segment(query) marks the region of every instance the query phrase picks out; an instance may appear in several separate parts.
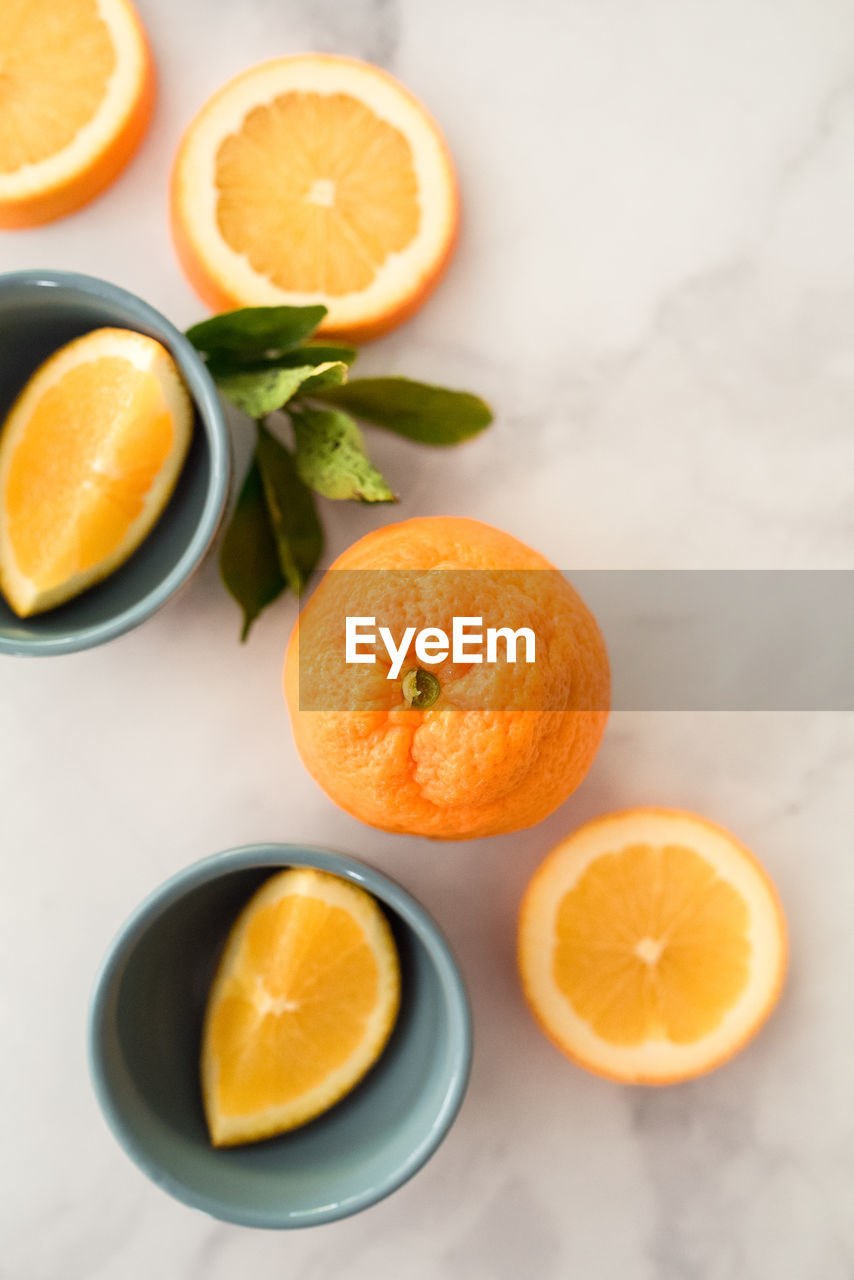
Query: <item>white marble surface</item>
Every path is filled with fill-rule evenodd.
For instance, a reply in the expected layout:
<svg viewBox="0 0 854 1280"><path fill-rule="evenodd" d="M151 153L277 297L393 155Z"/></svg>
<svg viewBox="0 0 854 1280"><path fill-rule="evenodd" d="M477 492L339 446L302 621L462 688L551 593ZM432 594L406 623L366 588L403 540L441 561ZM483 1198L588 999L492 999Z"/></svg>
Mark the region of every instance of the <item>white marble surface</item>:
<svg viewBox="0 0 854 1280"><path fill-rule="evenodd" d="M3 889L0 895L0 1233L1 1280L279 1280L519 1280L804 1280L845 1280L854 1274L851 969L854 719L844 714L615 714L588 783L560 812L530 833L453 848L375 833L337 811L302 772L279 695L280 661L295 607L272 609L241 649L236 614L209 562L188 591L140 630L106 648L68 659L0 662ZM48 228L0 237L0 269L43 265L90 270L135 290L183 325L203 315L172 259L165 214L166 174L179 131L201 101L229 75L269 54L315 47L371 57L397 73L429 104L446 131L461 171L466 225L447 282L413 323L364 354L364 369L403 371L481 390L498 409L492 432L454 454L430 453L375 432L370 441L378 460L405 496L399 513L464 512L505 527L567 567L851 567L854 557L854 12L849 0L347 0L139 0L161 67L158 116L140 155L118 184L86 212ZM117 924L155 882L198 855L257 839L300 839L348 849L400 877L443 921L471 987L478 1039L471 1089L452 1135L423 1173L383 1204L342 1224L286 1235L229 1228L183 1208L147 1182L110 1138L89 1090L84 1053L85 1008L96 963ZM527 1019L513 975L514 915L524 880L557 837L584 817L633 801L685 804L727 823L763 856L790 913L794 961L781 1010L756 1043L731 1065L698 1083L658 1092L617 1088L570 1066ZM333 551L388 518L388 511L338 506L325 511Z"/></svg>

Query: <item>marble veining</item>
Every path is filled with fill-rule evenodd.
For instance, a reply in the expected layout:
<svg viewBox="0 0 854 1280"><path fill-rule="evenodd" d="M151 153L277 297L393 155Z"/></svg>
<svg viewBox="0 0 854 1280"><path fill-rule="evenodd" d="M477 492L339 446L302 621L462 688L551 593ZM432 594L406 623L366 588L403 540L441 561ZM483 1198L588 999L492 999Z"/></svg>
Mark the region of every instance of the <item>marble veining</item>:
<svg viewBox="0 0 854 1280"><path fill-rule="evenodd" d="M293 602L271 609L242 648L237 615L210 560L185 592L141 629L101 650L51 661L0 661L0 849L0 1011L3 1017L0 1231L0 1280L234 1280L511 1280L531 1274L546 1280L849 1280L854 1274L854 1146L849 1122L854 1053L850 974L854 965L851 777L854 718L838 713L616 713L586 785L556 814L531 832L455 848L372 832L336 810L306 778L292 745L278 686ZM461 512L507 528L565 568L852 568L854 560L854 13L848 0L525 0L217 0L182 0L139 0L160 69L158 115L139 156L117 184L89 208L52 227L0 236L0 271L33 265L85 270L133 289L184 326L206 313L181 278L169 244L165 206L169 166L178 134L207 94L249 63L308 47L369 57L405 79L444 127L461 174L464 220L457 258L435 298L402 330L363 352L363 371L400 371L482 391L497 409L491 432L458 451L427 451L372 430L369 448L403 498L395 515ZM470 1093L447 1142L419 1175L387 1201L351 1220L298 1234L254 1232L216 1223L175 1203L138 1173L107 1134L87 1082L83 1034L91 977L114 928L154 883L197 856L261 839L304 840L352 851L399 878L441 919L471 988L478 1039ZM695 808L731 826L769 865L790 916L792 973L778 1013L746 1053L711 1077L663 1092L619 1088L570 1066L533 1027L514 979L514 917L524 883L546 851L573 824L611 808L645 801ZM339 504L325 509L331 557L390 513Z"/></svg>
<svg viewBox="0 0 854 1280"><path fill-rule="evenodd" d="M350 0L343 5L335 0L298 0L291 6L276 5L277 13L305 29L302 38L304 47L334 53L345 51L352 56L363 58L393 71L400 38L401 13L395 0ZM275 21L276 14L271 13L271 19Z"/></svg>

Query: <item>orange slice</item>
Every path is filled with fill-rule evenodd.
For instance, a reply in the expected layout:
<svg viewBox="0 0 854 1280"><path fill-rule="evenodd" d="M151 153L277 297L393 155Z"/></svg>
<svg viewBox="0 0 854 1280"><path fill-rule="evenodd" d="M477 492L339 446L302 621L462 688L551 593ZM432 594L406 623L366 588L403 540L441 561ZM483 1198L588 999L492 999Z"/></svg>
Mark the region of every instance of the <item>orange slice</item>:
<svg viewBox="0 0 854 1280"><path fill-rule="evenodd" d="M518 959L525 997L544 1032L570 1057L593 1072L627 1083L665 1084L701 1075L730 1058L754 1035L773 1009L782 987L787 953L786 923L775 890L757 860L726 831L703 818L688 813L656 809L636 809L600 818L576 830L552 851L530 881L520 912Z"/></svg>
<svg viewBox="0 0 854 1280"><path fill-rule="evenodd" d="M212 1142L218 1146L249 1142L294 1128L321 1114L352 1089L378 1059L390 1035L397 1014L400 988L399 965L391 930L378 904L367 892L344 878L309 868L289 868L273 876L253 896L232 927L209 997L203 1032L201 1070L204 1104Z"/></svg>
<svg viewBox="0 0 854 1280"><path fill-rule="evenodd" d="M228 83L202 109L187 130L177 156L172 183L172 223L177 253L188 278L204 300L217 310L249 305L326 304L329 313L320 331L362 340L389 330L413 313L434 287L450 257L457 229L458 203L455 175L444 140L426 110L395 80L376 67L349 58L315 55L280 58L249 69Z"/></svg>
<svg viewBox="0 0 854 1280"><path fill-rule="evenodd" d="M191 438L193 415L191 400L172 357L158 341L133 331L108 328L91 332L56 351L32 376L13 406L0 432L0 587L14 610L22 617L44 611L85 590L124 562L149 532L171 495Z"/></svg>
<svg viewBox="0 0 854 1280"><path fill-rule="evenodd" d="M143 138L153 103L153 70L144 31L129 0L2 0L0 7L0 228L22 228L44 223L75 210L99 194L121 171Z"/></svg>

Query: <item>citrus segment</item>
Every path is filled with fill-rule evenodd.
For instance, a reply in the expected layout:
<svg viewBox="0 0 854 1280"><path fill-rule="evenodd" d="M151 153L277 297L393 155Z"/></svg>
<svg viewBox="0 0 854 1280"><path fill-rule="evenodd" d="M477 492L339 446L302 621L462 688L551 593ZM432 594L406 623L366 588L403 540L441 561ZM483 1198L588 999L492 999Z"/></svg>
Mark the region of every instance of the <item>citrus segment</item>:
<svg viewBox="0 0 854 1280"><path fill-rule="evenodd" d="M419 221L418 194L410 147L402 134L348 94L295 93L281 96L249 113L240 131L225 138L216 156L217 220L222 235L232 249L247 256L254 270L284 291L319 292L335 297L367 288L390 253L402 251L413 240ZM281 156L276 168L259 167L259 153ZM282 235L292 239L290 253L282 257Z"/></svg>
<svg viewBox="0 0 854 1280"><path fill-rule="evenodd" d="M187 130L175 163L172 198L173 228L180 261L204 300L217 309L246 305L323 303L330 309L320 331L364 338L388 329L414 311L437 281L450 255L456 230L457 200L454 175L442 137L422 107L398 83L377 68L345 57L306 55L279 59L253 68L234 79L208 102Z"/></svg>
<svg viewBox="0 0 854 1280"><path fill-rule="evenodd" d="M538 1021L564 1052L595 1072L635 1083L663 1083L702 1074L728 1058L753 1035L778 999L787 954L785 924L777 896L757 861L724 830L694 815L664 810L632 810L590 822L560 843L535 874L524 897L520 915L519 962L524 992Z"/></svg>
<svg viewBox="0 0 854 1280"><path fill-rule="evenodd" d="M0 9L0 228L28 227L68 213L94 197L120 172L142 138L150 113L153 94L151 62L143 30L129 0L5 0Z"/></svg>
<svg viewBox="0 0 854 1280"><path fill-rule="evenodd" d="M190 440L193 406L170 354L156 340L127 330L103 329L92 332L60 349L34 373L13 407L0 434L0 583L12 607L23 617L50 608L89 587L123 562L149 532L172 492Z"/></svg>
<svg viewBox="0 0 854 1280"><path fill-rule="evenodd" d="M337 876L310 869L285 869L264 884L243 910L229 936L209 998L203 1031L202 1078L205 1107L212 1141L220 1146L262 1138L296 1127L329 1108L357 1083L378 1058L392 1030L399 1002L399 966L390 927L375 900L361 888Z"/></svg>

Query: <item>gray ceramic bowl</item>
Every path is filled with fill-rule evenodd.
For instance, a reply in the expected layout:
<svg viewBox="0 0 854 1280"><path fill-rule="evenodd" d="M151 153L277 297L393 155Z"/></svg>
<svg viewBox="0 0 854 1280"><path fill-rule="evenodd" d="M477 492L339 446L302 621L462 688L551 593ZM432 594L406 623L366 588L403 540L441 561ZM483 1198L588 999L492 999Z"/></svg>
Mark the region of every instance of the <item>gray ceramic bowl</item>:
<svg viewBox="0 0 854 1280"><path fill-rule="evenodd" d="M173 1196L218 1218L247 1226L284 1229L320 1224L350 1215L382 1199L418 1171L440 1144L456 1116L467 1085L471 1055L471 1021L464 987L449 949L433 920L401 887L378 872L345 856L299 845L267 844L242 847L197 862L158 887L125 923L110 948L97 979L90 1012L89 1040L90 1066L97 1097L116 1138L142 1170ZM289 865L317 866L360 883L379 900L391 923L402 963L401 1008L393 1034L380 1060L353 1092L320 1118L281 1137L229 1149L213 1149L207 1135L199 1083L199 1054L204 1005L221 947L235 917L257 886L276 870Z"/></svg>
<svg viewBox="0 0 854 1280"><path fill-rule="evenodd" d="M103 582L63 606L29 619L20 620L0 597L0 654L49 655L81 650L110 640L138 625L155 611L190 577L212 542L227 499L230 465L229 437L215 387L195 349L171 323L141 299L107 282L71 272L32 270L0 275L0 423L29 376L48 355L71 339L104 325L134 329L156 338L169 349L180 368L195 404L196 418L192 444L174 494L160 520L129 561Z"/></svg>

